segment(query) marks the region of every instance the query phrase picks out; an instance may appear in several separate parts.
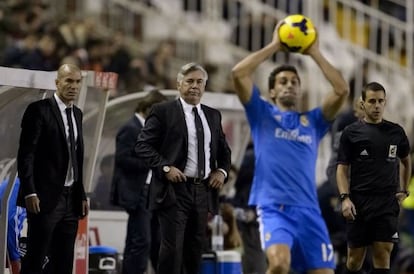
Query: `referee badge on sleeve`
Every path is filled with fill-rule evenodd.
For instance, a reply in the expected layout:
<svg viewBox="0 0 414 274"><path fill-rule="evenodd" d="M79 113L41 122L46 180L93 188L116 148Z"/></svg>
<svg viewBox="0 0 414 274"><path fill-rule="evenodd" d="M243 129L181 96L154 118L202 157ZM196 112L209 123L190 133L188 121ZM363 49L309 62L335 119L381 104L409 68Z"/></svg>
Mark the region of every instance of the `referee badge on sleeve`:
<svg viewBox="0 0 414 274"><path fill-rule="evenodd" d="M390 145L389 148L389 153L388 157L391 158L396 158L397 154L397 145Z"/></svg>

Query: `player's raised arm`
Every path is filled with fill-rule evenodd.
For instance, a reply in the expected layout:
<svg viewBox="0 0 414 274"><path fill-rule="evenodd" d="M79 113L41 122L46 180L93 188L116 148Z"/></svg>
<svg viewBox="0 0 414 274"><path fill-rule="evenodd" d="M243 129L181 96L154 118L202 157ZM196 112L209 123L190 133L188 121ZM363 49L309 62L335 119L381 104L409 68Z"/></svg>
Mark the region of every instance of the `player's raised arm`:
<svg viewBox="0 0 414 274"><path fill-rule="evenodd" d="M333 88L333 89L324 99L322 106L322 111L324 115L327 120L333 120L340 109L342 105L346 100L349 93L349 87L347 83L344 79L342 75L322 54L319 49L319 42L317 37L315 41L305 52L305 54L309 55L316 63L322 71L327 80L329 81Z"/></svg>
<svg viewBox="0 0 414 274"><path fill-rule="evenodd" d="M243 59L237 64L233 67L232 72L233 81L235 86L236 92L240 100L243 104L249 101L252 94L253 79L252 75L260 64L275 53L281 50L282 48L277 32L280 25L279 23L275 28L272 41L267 45L263 48L257 51L250 54Z"/></svg>

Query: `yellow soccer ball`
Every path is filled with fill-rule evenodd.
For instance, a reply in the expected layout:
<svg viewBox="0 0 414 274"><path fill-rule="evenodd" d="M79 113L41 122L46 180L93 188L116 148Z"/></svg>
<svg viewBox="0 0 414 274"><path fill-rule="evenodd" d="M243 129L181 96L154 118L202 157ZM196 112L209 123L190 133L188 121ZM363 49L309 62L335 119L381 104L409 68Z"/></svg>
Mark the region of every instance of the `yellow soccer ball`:
<svg viewBox="0 0 414 274"><path fill-rule="evenodd" d="M303 15L299 14L290 15L283 19L283 22L280 26L278 32L279 38L282 44L288 51L302 53L315 41L316 37L316 31L312 22L309 18Z"/></svg>

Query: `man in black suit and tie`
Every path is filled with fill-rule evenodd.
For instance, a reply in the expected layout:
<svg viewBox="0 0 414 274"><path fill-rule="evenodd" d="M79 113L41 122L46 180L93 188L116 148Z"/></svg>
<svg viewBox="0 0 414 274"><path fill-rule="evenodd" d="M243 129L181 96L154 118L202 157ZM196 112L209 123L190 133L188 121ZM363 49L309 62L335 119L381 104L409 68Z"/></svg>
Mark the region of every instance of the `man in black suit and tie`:
<svg viewBox="0 0 414 274"><path fill-rule="evenodd" d="M78 219L88 215L88 206L83 184L83 162L82 111L73 104L80 91L82 77L80 69L74 65L64 64L59 69L57 73L56 85L57 89L53 96L30 104L25 111L21 125L20 143L18 153L18 171L21 183L19 191L18 204L27 208L28 221L27 252L23 260L21 274L34 274L43 273L47 255L49 260L46 267L47 273L72 274L75 241L78 225Z"/></svg>
<svg viewBox="0 0 414 274"><path fill-rule="evenodd" d="M128 214L127 232L123 257L122 274L145 274L148 263L148 259L151 253L151 260L154 266L157 258L159 245L158 234L159 229L157 220L152 218L151 213L147 207L149 185L152 176L152 172L142 160L136 155L134 150L137 138L143 127L152 105L168 100L167 98L157 90L152 90L145 96L139 99L134 116L123 125L118 132L116 138L115 166L111 192L111 200L114 205L118 205L124 208Z"/></svg>
<svg viewBox="0 0 414 274"><path fill-rule="evenodd" d="M183 66L177 76L177 88L180 93L180 98L176 100L154 105L136 144L135 151L151 168L154 173L150 187L150 206L156 213L159 219L161 235L161 243L158 262L157 274L198 274L200 269L202 251L206 238L208 211L216 212L218 207L218 191L225 181L231 165L231 151L226 141L221 124L221 115L219 111L199 103L204 92L208 75L204 68L195 63L190 63Z"/></svg>

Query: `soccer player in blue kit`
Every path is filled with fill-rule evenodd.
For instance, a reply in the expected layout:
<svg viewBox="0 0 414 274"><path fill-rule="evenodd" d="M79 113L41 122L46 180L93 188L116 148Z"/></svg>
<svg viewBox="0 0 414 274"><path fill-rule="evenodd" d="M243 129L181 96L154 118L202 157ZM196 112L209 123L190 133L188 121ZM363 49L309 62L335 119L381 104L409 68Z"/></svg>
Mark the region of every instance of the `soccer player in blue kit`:
<svg viewBox="0 0 414 274"><path fill-rule="evenodd" d="M260 64L277 52L284 51L277 34L278 27L276 26L272 41L263 48L247 56L232 69L233 80L240 100L244 106L250 126L255 149L256 163L254 180L251 190L249 203L258 207L262 243L268 260L267 274L287 274L291 267L295 272L315 274L333 274L335 266L333 250L325 223L322 217L317 198L315 176L316 162L319 142L328 131L331 122L335 117L348 95L348 85L339 71L332 66L319 50L318 38L304 53L312 58L334 89L326 95L321 106L305 112L298 112L298 106L301 93L299 76L294 66L284 65L273 70L269 77L269 95L272 102L262 99L258 87L253 84L253 74Z"/></svg>
<svg viewBox="0 0 414 274"><path fill-rule="evenodd" d="M19 178L16 178L12 191L11 190L8 206L8 218L7 241L7 254L10 261L10 274L20 273L21 264L21 260L19 244L22 228L23 230L23 224L26 218L26 209L16 205L17 198L20 184ZM8 184L8 180L3 180L5 181L0 182L0 204L5 197L4 195Z"/></svg>

